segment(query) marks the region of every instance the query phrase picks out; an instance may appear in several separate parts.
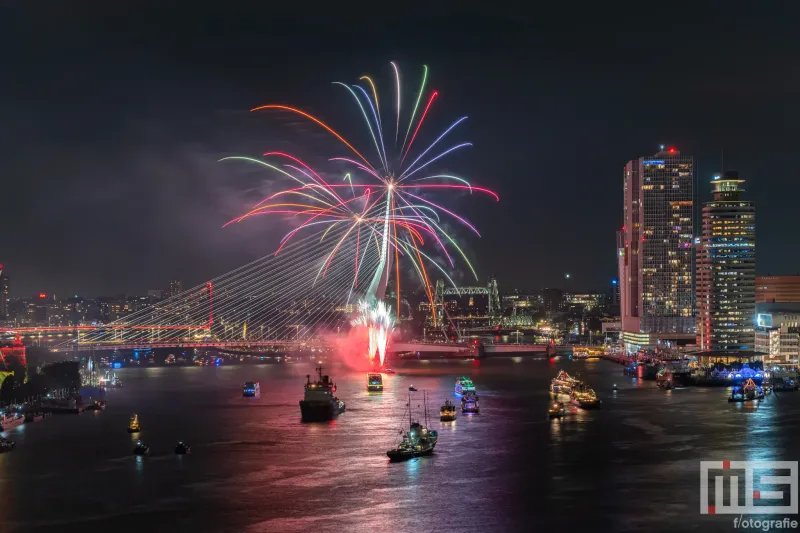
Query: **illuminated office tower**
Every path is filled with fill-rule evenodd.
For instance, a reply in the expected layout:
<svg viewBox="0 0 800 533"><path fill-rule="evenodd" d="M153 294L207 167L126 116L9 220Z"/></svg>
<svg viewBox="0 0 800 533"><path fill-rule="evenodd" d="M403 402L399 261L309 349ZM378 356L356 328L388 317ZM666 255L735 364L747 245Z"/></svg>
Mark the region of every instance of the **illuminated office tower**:
<svg viewBox="0 0 800 533"><path fill-rule="evenodd" d="M689 156L683 156L673 147L651 156L629 161L624 167L624 226L618 236L619 272L622 324L622 339L628 352L693 340L695 335L693 280L694 268L693 233L694 159Z"/></svg>
<svg viewBox="0 0 800 533"><path fill-rule="evenodd" d="M754 349L755 290L755 207L753 202L740 199L744 180L740 179L737 172L730 171L723 177L716 176L712 182L714 199L703 206L702 213L702 235L697 251L697 343L703 351L737 351Z"/></svg>

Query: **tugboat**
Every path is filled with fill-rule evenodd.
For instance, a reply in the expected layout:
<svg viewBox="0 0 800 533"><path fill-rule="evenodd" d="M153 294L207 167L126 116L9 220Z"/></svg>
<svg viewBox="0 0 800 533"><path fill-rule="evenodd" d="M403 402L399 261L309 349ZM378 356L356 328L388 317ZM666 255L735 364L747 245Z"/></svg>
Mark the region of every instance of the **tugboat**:
<svg viewBox="0 0 800 533"><path fill-rule="evenodd" d="M138 415L134 413L131 417L129 423L128 428L128 432L131 433L138 433L140 430L140 425L138 417Z"/></svg>
<svg viewBox="0 0 800 533"><path fill-rule="evenodd" d="M311 375L307 375L307 383L305 384L304 399L299 401L301 412L301 416L302 420L307 422L316 421L330 421L345 410L345 403L333 395L336 390L336 385L330 380L329 376L322 376L323 367L319 365L316 369L318 373L319 379L313 383L310 379Z"/></svg>
<svg viewBox="0 0 800 533"><path fill-rule="evenodd" d="M733 386L731 395L728 400L730 402L742 402L760 400L764 398L763 389L756 384L752 379L748 379L739 387Z"/></svg>
<svg viewBox="0 0 800 533"><path fill-rule="evenodd" d="M473 392L468 392L462 397L461 404L461 409L463 414L480 414L479 397Z"/></svg>
<svg viewBox="0 0 800 533"><path fill-rule="evenodd" d="M566 413L566 409L565 405L561 402L554 402L548 410L548 415L550 419L563 417Z"/></svg>
<svg viewBox="0 0 800 533"><path fill-rule="evenodd" d="M15 448L15 442L8 439L0 435L0 453L9 452Z"/></svg>
<svg viewBox="0 0 800 533"><path fill-rule="evenodd" d="M189 444L182 442L184 441L179 441L174 450L174 453L179 455L192 453L191 452L191 447Z"/></svg>
<svg viewBox="0 0 800 533"><path fill-rule="evenodd" d="M448 399L446 399L445 403L440 409L440 421L445 422L452 421L456 421L456 406Z"/></svg>
<svg viewBox="0 0 800 533"><path fill-rule="evenodd" d="M382 375L379 373L369 373L367 380L367 392L382 392L383 388Z"/></svg>
<svg viewBox="0 0 800 533"><path fill-rule="evenodd" d="M459 395L465 394L469 392L475 392L476 390L474 385L472 381L469 377L463 377L463 376L456 379L455 386L455 393Z"/></svg>
<svg viewBox="0 0 800 533"><path fill-rule="evenodd" d="M427 428L428 421L427 400L427 395L422 396L425 406L425 421L426 425L423 426L419 421L412 422L411 399L410 394L407 406L409 417L409 431L403 434L402 440L397 447L386 452L390 462L398 462L403 461L417 457L431 455L438 440L438 432Z"/></svg>
<svg viewBox="0 0 800 533"><path fill-rule="evenodd" d="M147 455L148 455L150 451L150 447L140 441L137 441L137 444L133 450L132 454L140 456Z"/></svg>
<svg viewBox="0 0 800 533"><path fill-rule="evenodd" d="M260 383L251 381L245 383L243 389L243 397L251 397L260 398Z"/></svg>

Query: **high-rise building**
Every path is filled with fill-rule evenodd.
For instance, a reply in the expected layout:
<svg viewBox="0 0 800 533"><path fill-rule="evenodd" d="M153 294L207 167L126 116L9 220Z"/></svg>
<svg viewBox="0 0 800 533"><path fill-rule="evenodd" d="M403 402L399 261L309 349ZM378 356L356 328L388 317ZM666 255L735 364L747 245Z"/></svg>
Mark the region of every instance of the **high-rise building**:
<svg viewBox="0 0 800 533"><path fill-rule="evenodd" d="M796 365L800 356L800 312L789 310L771 310L766 313L759 313L756 320L755 341L755 351L765 354L775 363L792 363Z"/></svg>
<svg viewBox="0 0 800 533"><path fill-rule="evenodd" d="M10 296L10 281L8 276L3 274L3 265L0 263L0 320L6 320L9 318Z"/></svg>
<svg viewBox="0 0 800 533"><path fill-rule="evenodd" d="M755 289L755 207L753 202L741 199L744 182L735 171L728 171L723 177L715 176L712 182L714 200L705 203L702 212L702 233L697 252L697 343L702 351L737 351L754 349Z"/></svg>
<svg viewBox="0 0 800 533"><path fill-rule="evenodd" d="M673 147L651 156L629 161L624 167L624 225L618 235L619 272L623 341L628 351L654 348L661 342L676 342L694 339L695 328L693 282L694 263L693 248L693 205L694 159L690 156L683 156Z"/></svg>
<svg viewBox="0 0 800 533"><path fill-rule="evenodd" d="M182 285L182 280L171 280L169 284L169 292L168 296L171 297L175 296L183 292Z"/></svg>
<svg viewBox="0 0 800 533"><path fill-rule="evenodd" d="M790 276L756 276L755 281L755 303L779 303L800 302L800 275L794 275Z"/></svg>

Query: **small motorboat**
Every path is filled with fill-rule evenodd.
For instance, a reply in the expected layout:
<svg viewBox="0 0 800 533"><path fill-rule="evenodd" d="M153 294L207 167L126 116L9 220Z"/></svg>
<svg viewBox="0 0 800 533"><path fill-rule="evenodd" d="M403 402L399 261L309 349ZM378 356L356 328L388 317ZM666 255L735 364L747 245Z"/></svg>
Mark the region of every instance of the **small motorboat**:
<svg viewBox="0 0 800 533"><path fill-rule="evenodd" d="M556 418L560 418L566 414L566 408L563 402L555 402L548 408L548 415L550 419Z"/></svg>
<svg viewBox="0 0 800 533"><path fill-rule="evenodd" d="M728 402L743 402L760 400L764 398L764 393L762 387L758 386L752 379L747 379L740 387L734 386L732 389L731 395L728 399Z"/></svg>
<svg viewBox="0 0 800 533"><path fill-rule="evenodd" d="M176 446L174 452L176 454L187 454L191 453L191 446L187 443L180 441Z"/></svg>
<svg viewBox="0 0 800 533"><path fill-rule="evenodd" d="M11 451L15 448L15 442L4 437L0 436L0 453L3 453Z"/></svg>
<svg viewBox="0 0 800 533"><path fill-rule="evenodd" d="M408 390L412 392L417 391L417 389L414 385L410 385Z"/></svg>
<svg viewBox="0 0 800 533"><path fill-rule="evenodd" d="M138 417L138 415L134 413L131 417L129 423L128 428L128 432L131 433L138 433L140 430L140 425Z"/></svg>
<svg viewBox="0 0 800 533"><path fill-rule="evenodd" d="M133 454L139 456L148 455L150 451L150 447L138 440L137 444L133 450Z"/></svg>

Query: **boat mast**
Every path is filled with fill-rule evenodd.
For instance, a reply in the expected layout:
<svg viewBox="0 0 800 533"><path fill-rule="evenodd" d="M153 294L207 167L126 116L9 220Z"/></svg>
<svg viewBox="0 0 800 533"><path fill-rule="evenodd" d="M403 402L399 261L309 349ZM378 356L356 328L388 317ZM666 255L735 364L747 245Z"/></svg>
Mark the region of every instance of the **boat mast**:
<svg viewBox="0 0 800 533"><path fill-rule="evenodd" d="M409 422L409 428L411 427L412 423L411 404L411 395L409 390L408 398L408 402Z"/></svg>

